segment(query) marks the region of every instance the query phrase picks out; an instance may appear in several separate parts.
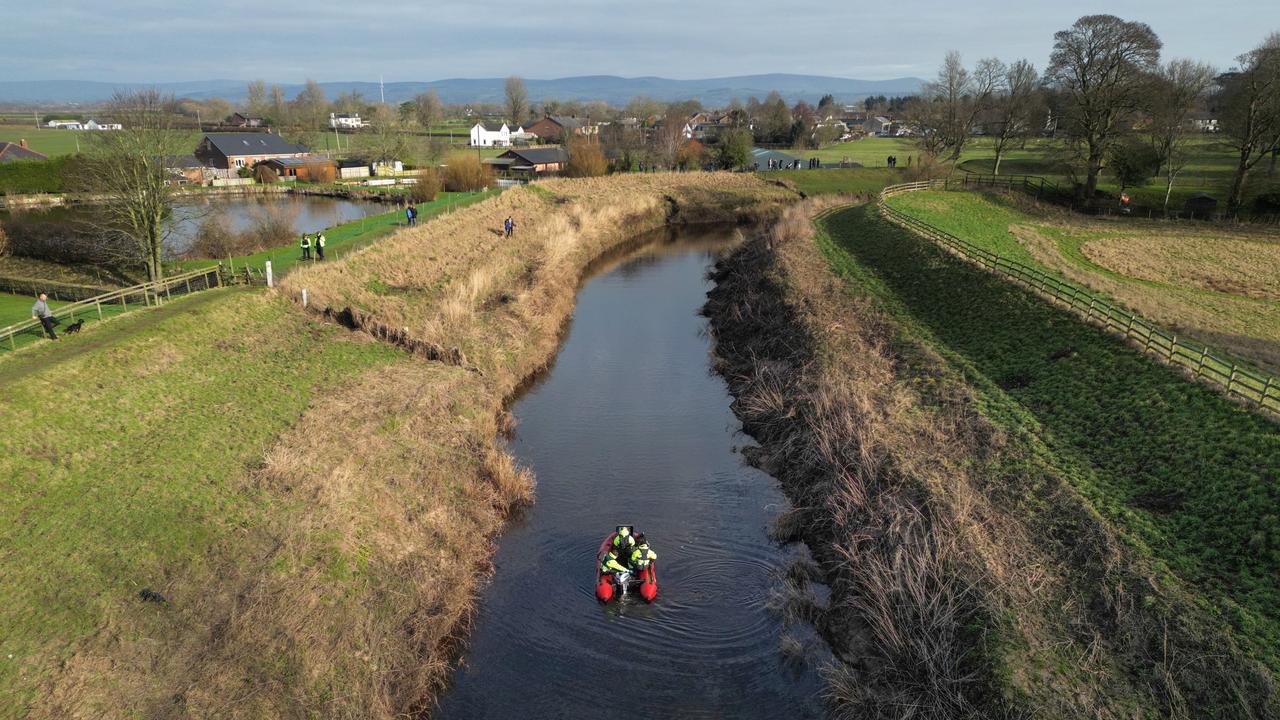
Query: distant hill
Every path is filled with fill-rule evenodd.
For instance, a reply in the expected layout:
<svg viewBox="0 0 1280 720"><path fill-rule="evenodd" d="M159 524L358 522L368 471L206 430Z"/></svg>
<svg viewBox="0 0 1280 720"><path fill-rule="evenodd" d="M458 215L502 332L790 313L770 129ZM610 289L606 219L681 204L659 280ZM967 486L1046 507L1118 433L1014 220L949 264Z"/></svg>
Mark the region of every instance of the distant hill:
<svg viewBox="0 0 1280 720"><path fill-rule="evenodd" d="M922 83L917 77L875 81L795 74L767 74L691 80L678 80L656 77L584 76L544 80L526 79L531 100L602 100L618 106L639 95L667 101L696 98L711 106L725 105L732 99L762 98L776 89L790 102L801 100L814 102L827 92L847 103L869 95L901 95L916 92ZM114 90L153 86L181 97L201 99L217 96L236 102L246 98L246 81L218 80L147 84L59 80L55 81L0 81L0 102L59 103L95 103L109 98ZM386 100L391 103L402 102L427 89L435 89L445 103L502 102L504 94L504 78L450 79L427 82L395 82L385 84ZM328 82L320 84L331 99L341 92L358 91L371 101L379 98L379 84L375 82ZM302 84L283 84L286 94L291 98L301 90Z"/></svg>

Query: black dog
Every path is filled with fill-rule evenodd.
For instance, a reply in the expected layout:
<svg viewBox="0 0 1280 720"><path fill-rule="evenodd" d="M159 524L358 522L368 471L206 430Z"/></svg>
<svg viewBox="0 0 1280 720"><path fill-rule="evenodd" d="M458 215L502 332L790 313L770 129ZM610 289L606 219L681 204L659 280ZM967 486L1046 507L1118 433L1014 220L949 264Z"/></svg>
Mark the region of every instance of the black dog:
<svg viewBox="0 0 1280 720"><path fill-rule="evenodd" d="M80 319L72 323L64 329L64 334L72 334L80 331L84 323L84 319Z"/></svg>

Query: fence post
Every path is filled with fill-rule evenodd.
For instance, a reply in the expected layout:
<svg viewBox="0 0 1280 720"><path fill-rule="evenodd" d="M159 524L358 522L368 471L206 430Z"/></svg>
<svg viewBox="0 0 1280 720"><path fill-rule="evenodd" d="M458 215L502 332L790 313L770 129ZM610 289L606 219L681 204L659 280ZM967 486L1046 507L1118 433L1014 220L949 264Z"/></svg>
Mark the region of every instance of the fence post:
<svg viewBox="0 0 1280 720"><path fill-rule="evenodd" d="M101 305L100 301L95 300L95 305L97 312L99 321L103 320Z"/></svg>
<svg viewBox="0 0 1280 720"><path fill-rule="evenodd" d="M1196 373L1198 376L1202 374L1205 362L1207 355L1208 347L1207 345L1202 347L1202 351L1198 362L1197 367Z"/></svg>
<svg viewBox="0 0 1280 720"><path fill-rule="evenodd" d="M1233 363L1227 386L1227 391L1229 396L1231 394L1234 381L1236 375L1238 370L1238 366Z"/></svg>
<svg viewBox="0 0 1280 720"><path fill-rule="evenodd" d="M1132 329L1134 321L1134 315L1129 315L1129 320L1126 328L1125 335L1127 339L1130 336Z"/></svg>
<svg viewBox="0 0 1280 720"><path fill-rule="evenodd" d="M1168 356L1171 364L1174 360L1177 344L1177 338L1176 333L1172 339L1170 347L1169 356Z"/></svg>
<svg viewBox="0 0 1280 720"><path fill-rule="evenodd" d="M1262 392L1259 397L1258 403L1258 407L1262 408L1265 407L1265 403L1270 393L1271 388L1274 381L1274 377L1269 376L1266 384Z"/></svg>
<svg viewBox="0 0 1280 720"><path fill-rule="evenodd" d="M273 275L272 262L268 259L265 264L266 285L270 288L274 287L273 280Z"/></svg>
<svg viewBox="0 0 1280 720"><path fill-rule="evenodd" d="M14 337L14 333L11 328L9 331L9 338L11 346L11 350L16 351L16 343Z"/></svg>

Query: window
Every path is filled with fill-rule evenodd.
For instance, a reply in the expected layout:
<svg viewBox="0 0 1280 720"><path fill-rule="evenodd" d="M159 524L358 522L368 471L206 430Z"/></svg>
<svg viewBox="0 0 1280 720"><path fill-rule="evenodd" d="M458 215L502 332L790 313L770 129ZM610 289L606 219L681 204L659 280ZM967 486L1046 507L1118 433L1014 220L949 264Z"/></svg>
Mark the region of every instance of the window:
<svg viewBox="0 0 1280 720"><path fill-rule="evenodd" d="M236 158L235 163L236 167L244 167L244 160L242 159Z"/></svg>

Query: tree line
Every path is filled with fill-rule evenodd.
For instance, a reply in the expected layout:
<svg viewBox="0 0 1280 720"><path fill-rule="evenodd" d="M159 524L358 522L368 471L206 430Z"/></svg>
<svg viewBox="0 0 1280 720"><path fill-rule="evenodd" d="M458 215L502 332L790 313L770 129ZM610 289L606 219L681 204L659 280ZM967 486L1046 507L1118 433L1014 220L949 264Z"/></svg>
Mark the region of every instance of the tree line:
<svg viewBox="0 0 1280 720"><path fill-rule="evenodd" d="M1251 171L1268 156L1273 166L1280 153L1280 33L1274 33L1236 58L1236 65L1225 73L1197 60L1183 58L1161 59L1162 42L1149 25L1109 15L1087 15L1055 34L1052 52L1043 75L1026 58L1009 63L987 57L967 68L957 52L948 52L935 78L924 86L920 95L905 101L901 110L925 154L944 161L956 161L977 131L993 139L996 174L1009 147L1034 135L1052 135L1066 139L1067 159L1081 177L1077 186L1080 197L1095 198L1101 172L1108 167L1122 184L1160 173L1165 182L1165 207L1178 176L1190 161L1194 118L1202 112L1218 121L1216 130L1237 161L1226 204L1231 213L1241 209Z"/></svg>

